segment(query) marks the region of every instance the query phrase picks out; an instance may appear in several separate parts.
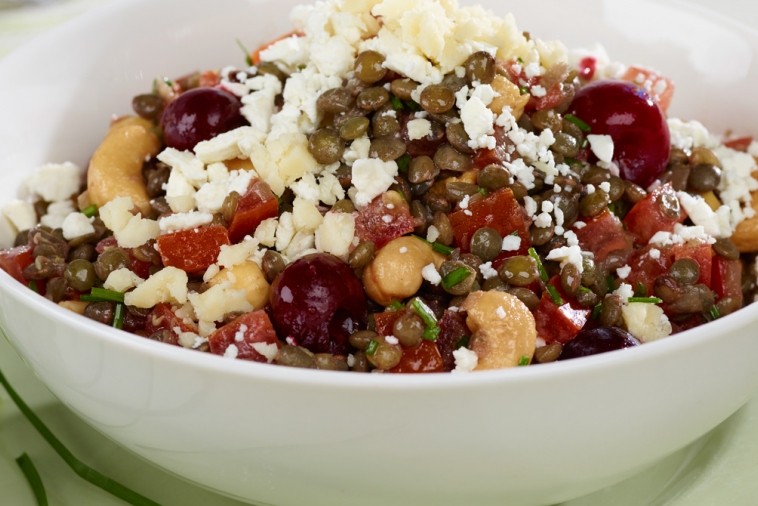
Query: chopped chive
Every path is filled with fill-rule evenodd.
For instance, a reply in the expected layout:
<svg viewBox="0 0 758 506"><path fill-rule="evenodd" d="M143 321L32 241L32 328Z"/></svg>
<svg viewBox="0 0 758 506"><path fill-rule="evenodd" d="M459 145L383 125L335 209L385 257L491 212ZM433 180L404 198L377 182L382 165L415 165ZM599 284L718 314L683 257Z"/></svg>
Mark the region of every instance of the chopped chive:
<svg viewBox="0 0 758 506"><path fill-rule="evenodd" d="M548 282L549 278L548 274L542 263L541 259L536 251L532 246L528 250L528 254L534 259L537 265L538 270L540 277L543 282Z"/></svg>
<svg viewBox="0 0 758 506"><path fill-rule="evenodd" d="M712 320L716 320L717 319L721 316L717 306L713 305L709 310L708 314Z"/></svg>
<svg viewBox="0 0 758 506"><path fill-rule="evenodd" d="M581 163L576 159L572 157L564 157L564 163L570 166L577 165Z"/></svg>
<svg viewBox="0 0 758 506"><path fill-rule="evenodd" d="M565 114L563 118L572 123L578 127L584 134L591 132L591 127L585 122L579 118L571 114Z"/></svg>
<svg viewBox="0 0 758 506"><path fill-rule="evenodd" d="M400 172L404 172L408 170L411 161L411 157L407 153L405 154L404 154L396 160L397 166L398 164L398 169Z"/></svg>
<svg viewBox="0 0 758 506"><path fill-rule="evenodd" d="M437 242L433 242L432 244L432 248L434 251L442 254L448 256L453 252L453 248Z"/></svg>
<svg viewBox="0 0 758 506"><path fill-rule="evenodd" d="M466 335L462 335L456 342L456 349L464 347L468 347L470 340L470 336Z"/></svg>
<svg viewBox="0 0 758 506"><path fill-rule="evenodd" d="M81 212L83 214L87 217L90 218L96 216L98 213L98 209L97 205L93 204L91 204L83 209Z"/></svg>
<svg viewBox="0 0 758 506"><path fill-rule="evenodd" d="M594 306L592 311L592 315L591 315L593 319L597 319L600 317L602 310L602 303L599 303Z"/></svg>
<svg viewBox="0 0 758 506"><path fill-rule="evenodd" d="M240 39L236 39L237 44L242 50L245 55L245 61L248 66L252 66L254 63L252 59L250 51L247 49Z"/></svg>
<svg viewBox="0 0 758 506"><path fill-rule="evenodd" d="M375 353L377 349L379 344L377 340L373 339L369 342L369 343L366 349L365 354L370 356L374 354Z"/></svg>
<svg viewBox="0 0 758 506"><path fill-rule="evenodd" d="M14 390L0 370L0 383L21 412L37 431L74 472L83 479L130 504L137 506L160 506L156 502L147 498L88 466L74 456L29 407Z"/></svg>
<svg viewBox="0 0 758 506"><path fill-rule="evenodd" d="M548 284L546 288L549 295L554 303L558 306L563 306L564 302L559 293L557 289L552 285Z"/></svg>
<svg viewBox="0 0 758 506"><path fill-rule="evenodd" d="M647 296L647 290L645 286L642 282L637 282L636 285L634 293L635 293L635 296L643 297Z"/></svg>
<svg viewBox="0 0 758 506"><path fill-rule="evenodd" d="M629 297L627 301L631 303L636 302L643 303L658 304L664 301L657 297Z"/></svg>
<svg viewBox="0 0 758 506"><path fill-rule="evenodd" d="M393 300L386 308L390 310L391 311L397 311L403 309L404 305L401 301L397 300Z"/></svg>
<svg viewBox="0 0 758 506"><path fill-rule="evenodd" d="M520 94L523 95L529 94L529 90L528 87L524 86L520 86L519 89Z"/></svg>
<svg viewBox="0 0 758 506"><path fill-rule="evenodd" d="M423 110L419 104L412 100L407 100L403 102L405 107L405 108L410 109L410 110L415 112Z"/></svg>
<svg viewBox="0 0 758 506"><path fill-rule="evenodd" d="M616 290L615 280L613 276L610 275L606 277L606 282L608 289L608 291L612 291Z"/></svg>
<svg viewBox="0 0 758 506"><path fill-rule="evenodd" d="M117 303L115 308L114 315L113 324L112 324L114 328L121 329L123 328L125 311L125 305L122 303Z"/></svg>
<svg viewBox="0 0 758 506"><path fill-rule="evenodd" d="M423 338L432 341L436 340L439 334L440 330L438 326L436 317L431 309L420 298L416 297L411 302L412 308L425 324L426 328L422 335Z"/></svg>
<svg viewBox="0 0 758 506"><path fill-rule="evenodd" d="M391 105L393 109L397 111L402 110L405 108L405 107L402 100L396 96L391 97Z"/></svg>
<svg viewBox="0 0 758 506"><path fill-rule="evenodd" d="M580 293L585 294L590 292L591 290L588 288L584 286L579 286L578 290L576 290Z"/></svg>
<svg viewBox="0 0 758 506"><path fill-rule="evenodd" d="M488 194L488 192L486 188L480 186L477 190L478 193L483 196L487 196Z"/></svg>
<svg viewBox="0 0 758 506"><path fill-rule="evenodd" d="M108 301L122 303L124 302L124 293L97 287L92 287L90 294L81 295L80 300L91 302L99 302Z"/></svg>
<svg viewBox="0 0 758 506"><path fill-rule="evenodd" d="M521 356L518 363L518 366L528 366L530 362L530 358L528 356L524 355L525 356Z"/></svg>
<svg viewBox="0 0 758 506"><path fill-rule="evenodd" d="M441 283L446 290L451 288L457 285L463 281L467 278L472 274L470 270L464 267L459 267L450 272L443 277Z"/></svg>
<svg viewBox="0 0 758 506"><path fill-rule="evenodd" d="M39 289L38 284L36 280L30 280L27 285L29 289L30 289L35 292L39 293Z"/></svg>
<svg viewBox="0 0 758 506"><path fill-rule="evenodd" d="M38 506L48 506L48 501L43 482L35 466L27 453L24 453L17 458L16 457L16 462L22 471L30 486L34 495Z"/></svg>

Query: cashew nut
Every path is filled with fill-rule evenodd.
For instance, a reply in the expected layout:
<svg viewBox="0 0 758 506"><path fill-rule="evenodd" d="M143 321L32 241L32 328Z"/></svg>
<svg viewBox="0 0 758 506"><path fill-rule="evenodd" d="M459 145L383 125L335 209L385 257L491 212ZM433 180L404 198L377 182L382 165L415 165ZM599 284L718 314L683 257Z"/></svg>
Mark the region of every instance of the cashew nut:
<svg viewBox="0 0 758 506"><path fill-rule="evenodd" d="M86 308L89 303L84 301L76 300L63 300L58 303L59 306L81 315L83 314Z"/></svg>
<svg viewBox="0 0 758 506"><path fill-rule="evenodd" d="M468 347L478 355L477 370L505 368L516 366L526 357L531 360L535 350L536 336L536 327L534 317L527 307L516 297L505 292L495 291L479 291L470 293L460 307L467 312L467 325L473 333Z"/></svg>
<svg viewBox="0 0 758 506"><path fill-rule="evenodd" d="M501 75L496 75L491 85L494 90L498 94L489 105L490 110L499 115L506 106L510 107L512 114L517 121L523 113L524 109L530 98L529 94L522 94L518 86L510 81L505 77Z"/></svg>
<svg viewBox="0 0 758 506"><path fill-rule="evenodd" d="M254 261L248 261L223 269L209 281L209 285L212 286L228 282L230 283L230 288L244 291L246 300L253 306L253 310L262 309L267 304L269 297L269 285L260 267Z"/></svg>
<svg viewBox="0 0 758 506"><path fill-rule="evenodd" d="M423 281L422 270L426 265L433 263L438 268L444 260L443 256L435 252L429 244L416 237L404 236L392 240L379 250L370 264L364 269L363 282L366 292L371 299L380 304L386 306L397 300L402 300L415 294L419 289Z"/></svg>
<svg viewBox="0 0 758 506"><path fill-rule="evenodd" d="M731 238L732 242L736 245L740 252L758 252L758 214L757 214L751 218L746 219L739 224ZM758 191L752 192L752 208L758 213Z"/></svg>
<svg viewBox="0 0 758 506"><path fill-rule="evenodd" d="M142 169L144 162L158 153L161 143L154 130L154 125L145 119L138 117L127 117L112 124L106 136L91 158L87 174L88 193L90 201L98 206L102 206L114 198L121 196L129 196L137 208L146 216L150 211L150 203L142 173Z"/></svg>

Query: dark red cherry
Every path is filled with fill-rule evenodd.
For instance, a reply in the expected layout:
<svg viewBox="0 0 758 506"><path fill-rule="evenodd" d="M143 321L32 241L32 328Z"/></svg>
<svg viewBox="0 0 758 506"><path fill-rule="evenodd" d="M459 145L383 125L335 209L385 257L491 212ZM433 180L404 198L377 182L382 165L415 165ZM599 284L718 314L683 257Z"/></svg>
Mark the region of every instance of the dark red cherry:
<svg viewBox="0 0 758 506"><path fill-rule="evenodd" d="M665 114L647 91L633 83L614 80L602 80L593 82L581 88L577 93L569 109L570 113L584 121L590 126L592 134L610 135L614 142L614 153L613 160L619 167L622 177L646 188L659 177L668 163L670 151L670 135Z"/></svg>
<svg viewBox="0 0 758 506"><path fill-rule="evenodd" d="M591 329L584 329L579 332L574 339L563 345L563 348L559 360L563 360L592 355L639 345L640 343L632 334L618 327L599 327Z"/></svg>
<svg viewBox="0 0 758 506"><path fill-rule="evenodd" d="M245 121L240 112L241 104L237 97L226 91L220 89L208 87L202 87L189 90L180 95L166 106L161 118L161 125L164 135L164 141L167 146L181 150L192 150L198 142L210 139L220 134L238 127L244 125Z"/></svg>
<svg viewBox="0 0 758 506"><path fill-rule="evenodd" d="M274 325L280 338L292 337L297 343L315 353L329 353L346 355L349 349L348 338L354 332L365 327L367 319L367 305L361 282L347 264L334 256L323 253L314 253L301 258L286 267L272 283L270 301Z"/></svg>

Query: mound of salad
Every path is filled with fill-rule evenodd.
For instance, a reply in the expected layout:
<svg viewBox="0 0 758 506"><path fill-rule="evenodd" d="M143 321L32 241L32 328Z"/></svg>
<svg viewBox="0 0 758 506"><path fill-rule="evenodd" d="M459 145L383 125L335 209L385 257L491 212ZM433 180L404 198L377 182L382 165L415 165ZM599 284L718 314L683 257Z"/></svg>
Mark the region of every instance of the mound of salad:
<svg viewBox="0 0 758 506"><path fill-rule="evenodd" d="M536 40L518 29L512 16L499 17L479 7L459 7L454 0L327 0L293 9L294 30L248 54L246 63L155 80L152 90L132 98L133 113L113 120L85 169L70 162L44 164L26 181L22 197L2 207L2 222L16 234L15 245L0 251L0 266L15 279L64 308L143 338L226 357L288 366L346 371L401 373L467 371L539 364L631 347L710 322L754 301L758 236L756 161L758 146L750 137L717 138L698 122L666 117L675 84L654 70L611 62L602 49L569 52L561 43Z"/></svg>

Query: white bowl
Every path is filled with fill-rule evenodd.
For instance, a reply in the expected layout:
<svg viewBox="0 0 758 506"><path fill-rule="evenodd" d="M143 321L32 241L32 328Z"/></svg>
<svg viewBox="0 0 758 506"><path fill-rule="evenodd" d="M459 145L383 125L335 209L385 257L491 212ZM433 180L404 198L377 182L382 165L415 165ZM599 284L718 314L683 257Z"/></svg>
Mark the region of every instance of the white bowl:
<svg viewBox="0 0 758 506"><path fill-rule="evenodd" d="M365 375L302 370L231 360L179 349L108 328L63 310L0 272L0 322L23 357L59 399L92 426L135 453L180 476L221 493L262 504L291 505L487 505L548 504L579 496L620 480L695 440L740 408L758 385L757 305L688 332L634 349L549 365L463 375ZM81 18L10 55L0 66L3 92L0 96L0 203L12 199L23 177L41 162L71 160L84 165L105 131L111 115L129 112L130 97L150 88L152 77L243 62L235 38L252 47L290 29L287 14L294 0L246 0L162 2L138 0L118 3ZM758 78L753 59L758 49L757 33L737 23L679 1L615 2L570 0L551 3L549 18L542 3L512 3L520 26L537 35L583 46L602 41L616 60L645 63L662 70L679 83L672 114L700 118L714 130L749 131L758 112L758 100L751 100ZM502 12L501 1L482 2Z"/></svg>

